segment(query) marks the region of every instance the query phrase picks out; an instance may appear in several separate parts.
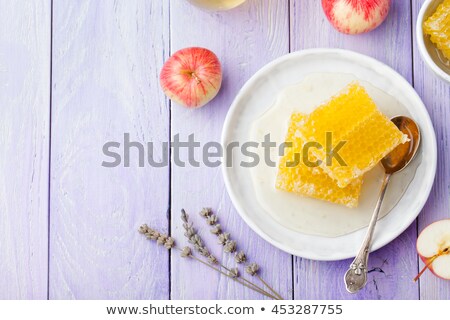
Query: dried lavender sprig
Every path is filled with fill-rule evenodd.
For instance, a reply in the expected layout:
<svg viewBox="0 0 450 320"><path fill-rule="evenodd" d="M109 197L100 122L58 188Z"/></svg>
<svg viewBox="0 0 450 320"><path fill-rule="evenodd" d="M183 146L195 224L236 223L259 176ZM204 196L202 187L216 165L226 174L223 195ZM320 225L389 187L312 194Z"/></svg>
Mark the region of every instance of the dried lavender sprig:
<svg viewBox="0 0 450 320"><path fill-rule="evenodd" d="M161 233L149 227L145 224L139 228L139 232L147 237L147 239L151 240L156 241L158 245L162 245L167 249L171 249L175 247L175 242L174 238L171 237Z"/></svg>
<svg viewBox="0 0 450 320"><path fill-rule="evenodd" d="M186 247L184 249L180 249L176 247L174 248L182 251L182 257L189 258L191 258L218 272L223 275L244 286L252 290L270 298L275 300L279 300L279 298L273 295L262 289L259 289L244 282L240 279L238 277L239 275L237 270L233 269L227 274L218 268L196 257L191 253L183 256L183 252L185 251Z"/></svg>
<svg viewBox="0 0 450 320"><path fill-rule="evenodd" d="M185 236L190 243L194 245L194 249L198 252L203 256L206 257L211 264L216 264L218 261L210 252L204 244L200 236L196 232L192 225L189 221L189 216L183 208L181 211L181 218L183 222L183 227L185 230Z"/></svg>
<svg viewBox="0 0 450 320"><path fill-rule="evenodd" d="M237 251L237 245L236 241L230 239L230 233L222 233L222 228L220 224L218 224L218 219L217 215L213 214L211 208L204 208L200 211L200 215L205 218L207 223L212 226L211 233L215 234L218 238L219 242L224 248L224 252L229 253L233 253ZM256 276L268 289L280 299L283 299L280 294L275 291L271 286L260 277L258 273L260 267L255 263L249 263L244 266L246 266L245 271L252 276ZM235 260L238 264L247 262L246 254L242 251L235 253ZM210 223L213 221L216 223L214 224Z"/></svg>
<svg viewBox="0 0 450 320"><path fill-rule="evenodd" d="M203 241L199 235L198 235L193 227L192 222L189 221L189 216L183 208L181 211L181 218L183 222L183 226L186 232L185 235L190 243L194 244L194 249L198 252L203 256L207 257L209 262L213 264L218 264L224 269L230 273L234 275L233 271L222 264L213 256L212 256L207 248L203 243ZM225 244L227 248L228 252L234 252L236 249L236 245L235 241L229 241L227 240ZM211 209L205 207L200 213L200 215L206 218L211 216ZM211 232L217 235L222 233L220 225L216 224L211 230ZM241 276L242 281L243 281L256 288L256 289L266 291L254 283L242 277Z"/></svg>
<svg viewBox="0 0 450 320"><path fill-rule="evenodd" d="M211 231L212 233L217 235L219 240L219 244L224 245L224 251L228 253L232 253L236 251L237 247L235 241L229 240L229 233L224 233L220 232L221 228L220 225L216 224ZM281 299L283 298L266 282L258 275L259 267L256 263L250 263L246 265L246 272L252 276L256 276L271 292ZM209 208L203 208L199 214L203 217L207 219L207 223L211 225L210 221L213 220L218 223L218 219L217 215L212 214L212 210ZM246 262L247 258L246 257L245 252L241 251L235 254L235 260L238 264Z"/></svg>
<svg viewBox="0 0 450 320"><path fill-rule="evenodd" d="M154 241L159 245L163 245L168 250L172 249L176 249L180 251L181 257L186 257L191 258L205 265L239 283L255 291L268 297L274 299L278 298L267 292L262 289L256 289L253 287L248 285L240 280L236 279L236 275L238 274L238 270L231 270L229 274L224 272L219 269L212 266L206 262L196 257L192 253L192 249L187 246L182 249L176 247L174 239L151 228L145 224L140 227L138 231L142 234L148 239Z"/></svg>
<svg viewBox="0 0 450 320"><path fill-rule="evenodd" d="M194 249L202 255L208 258L208 260L212 259L216 264L218 261L215 257L211 255L207 247L203 244L203 240L201 238L197 233L193 227L193 223L189 221L189 216L183 208L181 211L181 219L183 222L183 228L186 230L185 235L190 243L194 245ZM205 217L209 217L211 212L210 209L204 208L200 214ZM214 230L211 232L221 233L220 225L216 225ZM232 270L221 264L219 265L230 273Z"/></svg>
<svg viewBox="0 0 450 320"><path fill-rule="evenodd" d="M256 276L266 287L268 287L271 292L275 294L278 298L283 299L277 292L273 289L272 288L267 282L262 279L258 273L259 269L259 265L255 263L251 263L246 266L245 271L252 276Z"/></svg>

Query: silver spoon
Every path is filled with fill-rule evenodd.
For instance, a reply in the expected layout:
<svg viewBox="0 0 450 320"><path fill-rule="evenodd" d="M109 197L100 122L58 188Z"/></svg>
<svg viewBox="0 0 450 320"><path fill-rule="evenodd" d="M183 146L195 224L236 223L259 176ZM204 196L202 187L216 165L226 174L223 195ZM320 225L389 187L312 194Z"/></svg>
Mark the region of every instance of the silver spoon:
<svg viewBox="0 0 450 320"><path fill-rule="evenodd" d="M410 141L400 145L380 161L384 168L385 173L378 200L371 218L366 235L359 252L351 264L349 269L346 273L344 277L347 291L351 293L356 293L366 285L367 281L367 269L369 253L375 226L377 222L381 206L389 180L393 174L402 170L412 161L418 149L420 142L420 131L418 125L410 118L403 116L398 116L390 119L403 133L407 135Z"/></svg>

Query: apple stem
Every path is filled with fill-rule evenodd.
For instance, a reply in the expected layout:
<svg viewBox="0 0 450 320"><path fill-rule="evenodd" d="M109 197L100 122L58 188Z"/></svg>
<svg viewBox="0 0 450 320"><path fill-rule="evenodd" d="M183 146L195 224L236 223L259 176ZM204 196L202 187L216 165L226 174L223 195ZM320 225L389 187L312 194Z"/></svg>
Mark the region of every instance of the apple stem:
<svg viewBox="0 0 450 320"><path fill-rule="evenodd" d="M196 80L197 84L201 83L201 81L198 77L193 71L191 74L191 76Z"/></svg>
<svg viewBox="0 0 450 320"><path fill-rule="evenodd" d="M188 75L194 79L195 81L196 79L197 84L201 83L201 81L199 77L198 77L194 71L192 71L184 70L180 72L183 74L184 74Z"/></svg>
<svg viewBox="0 0 450 320"><path fill-rule="evenodd" d="M414 280L415 283L429 267L434 261L434 260L441 255L438 254L434 256L430 259L430 260L419 273L413 280Z"/></svg>
<svg viewBox="0 0 450 320"><path fill-rule="evenodd" d="M432 257L431 258L426 264L422 270L419 273L414 279L413 279L415 283L430 266L434 261L437 258L445 254L449 254L450 252L450 248L446 248L440 252Z"/></svg>

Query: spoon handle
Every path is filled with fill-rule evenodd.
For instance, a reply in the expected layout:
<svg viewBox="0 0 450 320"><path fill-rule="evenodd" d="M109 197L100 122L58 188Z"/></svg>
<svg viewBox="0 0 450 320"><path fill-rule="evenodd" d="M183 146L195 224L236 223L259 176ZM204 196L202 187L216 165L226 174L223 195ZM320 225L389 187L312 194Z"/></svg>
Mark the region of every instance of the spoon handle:
<svg viewBox="0 0 450 320"><path fill-rule="evenodd" d="M344 278L346 286L347 291L351 293L355 293L361 289L366 285L367 279L367 267L370 247L372 242L373 235L378 218L382 202L384 198L387 186L391 176L391 174L385 174L383 179L383 183L380 191L378 200L375 207L373 214L370 221L366 235L359 252L351 264L349 269L346 273Z"/></svg>

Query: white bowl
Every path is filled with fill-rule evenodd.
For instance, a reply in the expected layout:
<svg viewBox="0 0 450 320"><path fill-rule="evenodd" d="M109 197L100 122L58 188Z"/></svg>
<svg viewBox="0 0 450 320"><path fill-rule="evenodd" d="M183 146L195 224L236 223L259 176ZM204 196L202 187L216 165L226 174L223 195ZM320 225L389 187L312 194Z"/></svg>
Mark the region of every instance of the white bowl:
<svg viewBox="0 0 450 320"><path fill-rule="evenodd" d="M435 46L430 40L429 37L425 36L423 30L423 22L436 11L437 7L445 0L426 0L423 4L419 13L417 20L416 31L416 35L419 51L422 57L426 64L435 74L448 83L450 83L450 61L448 66L443 62L439 56L439 54L443 57L442 53L439 52Z"/></svg>

